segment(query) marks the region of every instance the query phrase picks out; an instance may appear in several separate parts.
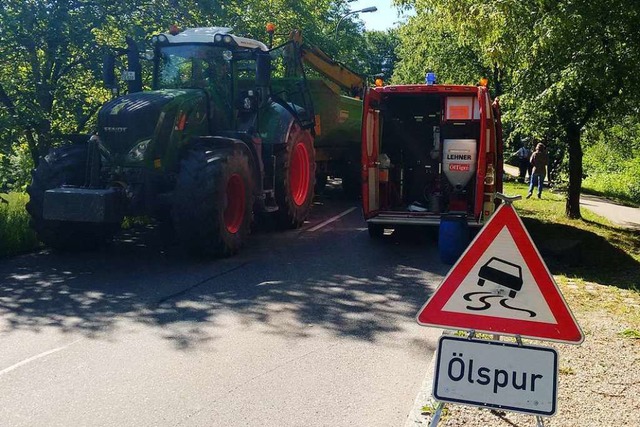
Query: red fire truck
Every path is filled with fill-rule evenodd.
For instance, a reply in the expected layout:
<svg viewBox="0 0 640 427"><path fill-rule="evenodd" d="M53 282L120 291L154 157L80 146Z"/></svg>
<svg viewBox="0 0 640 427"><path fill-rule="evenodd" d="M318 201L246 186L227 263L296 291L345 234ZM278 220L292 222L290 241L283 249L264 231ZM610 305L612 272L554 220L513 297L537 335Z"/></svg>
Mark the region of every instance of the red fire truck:
<svg viewBox="0 0 640 427"><path fill-rule="evenodd" d="M362 196L363 210L371 237L382 237L385 228L395 228L402 225L440 225L445 218L455 217L462 218L466 227L480 227L493 213L496 207L495 192L502 192L503 160L503 147L499 105L497 99L492 102L486 86L441 85L434 84L432 79L428 84L383 86L370 89L365 96L362 132Z"/></svg>

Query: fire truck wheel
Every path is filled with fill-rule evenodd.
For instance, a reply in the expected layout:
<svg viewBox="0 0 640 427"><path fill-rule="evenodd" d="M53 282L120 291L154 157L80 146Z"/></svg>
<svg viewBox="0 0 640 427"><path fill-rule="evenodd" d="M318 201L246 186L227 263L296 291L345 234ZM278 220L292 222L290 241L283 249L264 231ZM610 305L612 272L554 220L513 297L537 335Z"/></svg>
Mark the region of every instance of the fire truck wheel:
<svg viewBox="0 0 640 427"><path fill-rule="evenodd" d="M252 218L253 196L253 182L248 157L241 150L236 149L222 156L219 152L202 147L190 150L181 163L181 168L176 186L172 214L177 239L190 253L201 256L230 256L238 252L245 242L249 234Z"/></svg>
<svg viewBox="0 0 640 427"><path fill-rule="evenodd" d="M368 226L368 232L370 237L374 239L379 239L383 237L384 233L384 227L380 224L375 224L369 223Z"/></svg>
<svg viewBox="0 0 640 427"><path fill-rule="evenodd" d="M43 218L44 197L45 191L65 185L82 186L85 182L86 167L88 151L86 143L66 145L51 151L48 155L42 158L38 166L32 173L32 182L27 188L30 199L25 207L30 215L30 225L35 231L40 241L55 250L64 251L83 250L96 248L106 243L120 228L120 224L110 223L94 223L47 220Z"/></svg>
<svg viewBox="0 0 640 427"><path fill-rule="evenodd" d="M301 129L295 122L291 127L286 143L276 157L276 198L279 209L277 213L279 224L285 228L296 228L303 224L311 208L314 195L315 177L315 150L313 144L313 138L308 130Z"/></svg>

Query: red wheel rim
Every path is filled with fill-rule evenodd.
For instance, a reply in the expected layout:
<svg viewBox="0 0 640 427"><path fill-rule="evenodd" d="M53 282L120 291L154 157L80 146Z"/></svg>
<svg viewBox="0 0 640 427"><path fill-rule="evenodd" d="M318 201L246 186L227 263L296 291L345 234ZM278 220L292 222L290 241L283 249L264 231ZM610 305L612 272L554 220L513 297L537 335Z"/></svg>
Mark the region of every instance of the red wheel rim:
<svg viewBox="0 0 640 427"><path fill-rule="evenodd" d="M226 192L227 203L224 212L224 221L227 231L233 234L237 233L241 227L244 219L245 207L245 189L243 181L240 175L234 173L229 179L227 183Z"/></svg>
<svg viewBox="0 0 640 427"><path fill-rule="evenodd" d="M294 203L298 206L303 205L307 199L309 190L310 172L309 158L307 148L303 142L299 142L294 145L291 157L290 172L290 183L291 193Z"/></svg>

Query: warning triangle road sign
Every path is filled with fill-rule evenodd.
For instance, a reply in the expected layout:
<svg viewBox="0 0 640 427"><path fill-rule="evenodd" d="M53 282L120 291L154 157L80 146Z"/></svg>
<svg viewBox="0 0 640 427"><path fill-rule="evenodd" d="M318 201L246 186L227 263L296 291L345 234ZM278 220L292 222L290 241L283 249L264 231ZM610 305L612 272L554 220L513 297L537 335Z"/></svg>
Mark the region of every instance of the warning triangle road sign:
<svg viewBox="0 0 640 427"><path fill-rule="evenodd" d="M584 340L583 335L552 276L520 219L511 204L503 204L485 225L444 279L439 287L418 313L417 319L419 324L459 330L469 330L505 335L511 335L578 344Z"/></svg>

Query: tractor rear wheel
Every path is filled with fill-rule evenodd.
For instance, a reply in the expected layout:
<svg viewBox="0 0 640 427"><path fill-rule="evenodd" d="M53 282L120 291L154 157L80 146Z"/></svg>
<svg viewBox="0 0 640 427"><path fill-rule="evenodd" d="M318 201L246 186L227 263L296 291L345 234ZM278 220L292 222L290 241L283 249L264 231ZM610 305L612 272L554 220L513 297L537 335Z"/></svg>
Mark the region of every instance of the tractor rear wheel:
<svg viewBox="0 0 640 427"><path fill-rule="evenodd" d="M279 207L278 214L279 223L286 228L297 228L303 224L309 213L313 201L315 181L315 150L313 144L313 138L309 131L301 128L298 124L294 123L291 127L286 143L281 151L277 154L276 165L276 199Z"/></svg>
<svg viewBox="0 0 640 427"><path fill-rule="evenodd" d="M203 256L230 256L238 252L247 239L252 219L253 197L253 182L248 156L239 149L235 149L221 156L220 152L202 147L189 151L181 164L181 168L176 186L172 214L176 236L182 245L191 253Z"/></svg>
<svg viewBox="0 0 640 427"><path fill-rule="evenodd" d="M85 184L88 145L84 143L64 146L53 150L41 160L38 166L32 173L32 183L27 188L30 199L26 206L27 210L31 217L30 224L35 231L39 239L46 245L56 250L79 250L99 247L111 239L120 228L120 224L79 222L46 220L43 216L44 196L46 190L60 187L64 185L79 186Z"/></svg>

